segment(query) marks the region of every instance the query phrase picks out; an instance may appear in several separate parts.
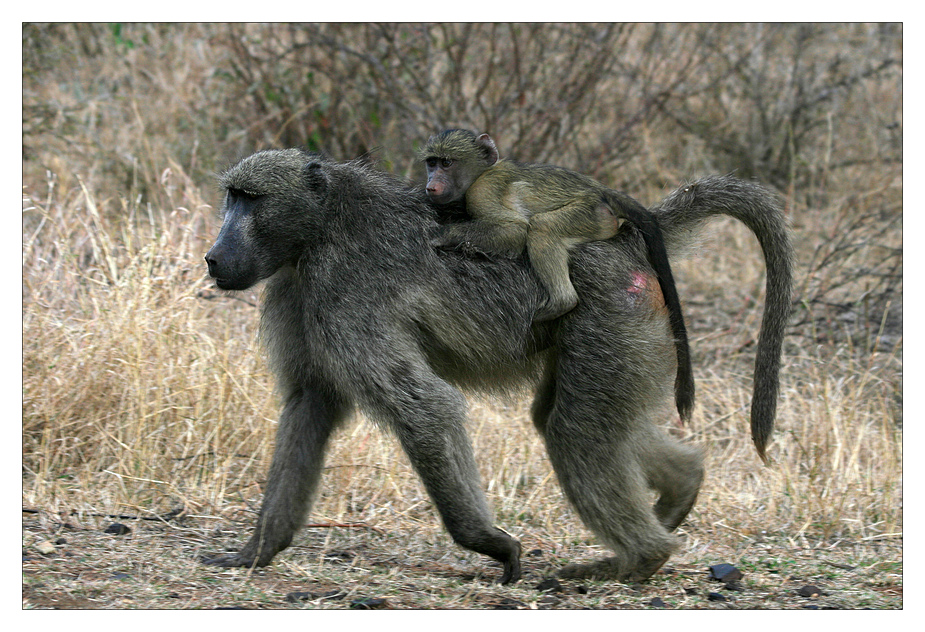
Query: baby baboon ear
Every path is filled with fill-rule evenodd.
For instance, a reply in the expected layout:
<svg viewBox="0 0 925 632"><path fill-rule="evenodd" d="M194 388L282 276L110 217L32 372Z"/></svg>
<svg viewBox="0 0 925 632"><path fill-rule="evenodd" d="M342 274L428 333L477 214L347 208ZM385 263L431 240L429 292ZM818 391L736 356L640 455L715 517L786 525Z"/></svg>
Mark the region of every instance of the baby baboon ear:
<svg viewBox="0 0 925 632"><path fill-rule="evenodd" d="M321 163L314 161L305 166L304 171L306 179L306 183L309 189L323 196L327 188L327 178Z"/></svg>
<svg viewBox="0 0 925 632"><path fill-rule="evenodd" d="M477 137L476 144L482 153L486 161L489 165L493 165L500 159L499 152L495 143L488 133L483 133Z"/></svg>

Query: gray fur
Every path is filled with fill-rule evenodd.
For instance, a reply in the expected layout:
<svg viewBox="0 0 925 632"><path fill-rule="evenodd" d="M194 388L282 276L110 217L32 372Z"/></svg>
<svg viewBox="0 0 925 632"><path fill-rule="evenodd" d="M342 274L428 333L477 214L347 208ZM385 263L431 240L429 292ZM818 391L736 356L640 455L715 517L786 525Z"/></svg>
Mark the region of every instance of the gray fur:
<svg viewBox="0 0 925 632"><path fill-rule="evenodd" d="M227 193L225 223L206 259L219 287L239 290L267 278L260 326L283 402L275 452L256 530L240 552L206 560L218 566L263 566L288 545L312 505L330 432L357 406L398 437L454 540L462 546L493 557L503 563L502 583L518 580L520 543L493 525L465 429L466 405L460 387L494 393L535 386L534 421L544 440L563 489L583 520L616 555L593 565L566 567L564 576L644 579L656 570L678 545L672 530L683 520L695 501L703 474L699 452L672 440L652 422L670 406L676 359L666 309L635 291L639 273L652 275L640 237L623 231L615 239L576 246L572 258L573 282L582 300L562 319L540 324L530 323L545 294L524 259L486 258L433 249L427 238L439 219L421 192L357 163L339 163L299 150L261 152L245 159L221 177ZM709 195L724 196L735 212L754 203L754 212L780 214L762 188L739 189L736 179L705 180L696 197L672 197L656 210L675 243L713 211L700 206ZM646 496L649 488L661 494L654 508Z"/></svg>

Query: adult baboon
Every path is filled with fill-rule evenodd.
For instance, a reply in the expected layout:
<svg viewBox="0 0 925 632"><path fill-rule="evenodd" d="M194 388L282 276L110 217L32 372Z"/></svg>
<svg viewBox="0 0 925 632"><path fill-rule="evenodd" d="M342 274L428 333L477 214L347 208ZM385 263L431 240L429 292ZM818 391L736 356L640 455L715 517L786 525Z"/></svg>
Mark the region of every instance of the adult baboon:
<svg viewBox="0 0 925 632"><path fill-rule="evenodd" d="M435 230L435 243L440 246L461 246L489 254L518 256L526 250L530 264L547 293L547 299L538 309L535 320L540 322L556 318L572 310L577 303L578 296L569 278L569 250L578 244L615 237L623 220L628 220L643 237L650 263L658 279L674 335L678 360L675 389L677 407L683 421L688 420L693 408L695 391L688 341L681 306L661 232L656 218L636 200L621 192L611 190L589 177L557 166L522 163L500 158L497 146L489 135L461 129L451 129L432 136L419 152L427 171L426 191L431 201L439 205L453 204L464 198L470 221L445 224Z"/></svg>
<svg viewBox="0 0 925 632"><path fill-rule="evenodd" d="M585 523L616 555L591 565L565 567L563 576L642 580L655 572L677 546L673 531L694 504L703 474L699 452L668 437L655 422L670 404L676 359L666 311L638 233L622 232L610 240L579 245L572 252L572 277L581 300L569 318L535 325L531 320L545 293L523 260L478 258L431 248L427 235L435 224L435 211L421 193L357 163L338 163L301 150L263 151L241 161L220 177L225 194L223 227L205 259L219 289L240 290L268 278L262 309L262 333L283 403L275 450L255 531L240 551L207 560L217 566L263 566L288 545L312 505L329 437L355 405L398 437L454 540L461 546L490 556L503 563L503 584L520 577L520 543L492 523L465 428L466 402L458 386L495 393L530 381L538 386L532 413L562 487ZM671 253L710 215L723 212L741 219L759 236L768 266L767 303L759 341L752 423L754 440L761 456L773 426L781 340L790 302L790 249L781 212L767 190L729 177L702 179L672 194L656 209ZM650 487L660 495L653 507L646 494Z"/></svg>

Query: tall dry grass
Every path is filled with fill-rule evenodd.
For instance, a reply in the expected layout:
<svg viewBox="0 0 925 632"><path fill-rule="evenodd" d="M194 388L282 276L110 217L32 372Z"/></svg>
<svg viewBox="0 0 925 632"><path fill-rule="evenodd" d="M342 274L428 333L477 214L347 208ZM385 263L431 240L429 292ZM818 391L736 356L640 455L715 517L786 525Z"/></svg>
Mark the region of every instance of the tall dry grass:
<svg viewBox="0 0 925 632"><path fill-rule="evenodd" d="M798 254L800 291L785 356L773 468L760 467L746 435L751 364L763 299L761 255L748 232L731 222L716 222L699 256L676 267L692 335L699 400L693 428L674 431L706 449L708 478L692 518L700 538L738 538L769 533L826 542L892 537L902 531L902 301L901 30L863 25L813 27L793 39L783 26L610 27L453 25L389 26L25 25L23 29L23 505L53 512L160 514L182 505L193 515L243 517L258 505L279 407L256 338L258 292L223 297L211 288L201 259L218 227L213 173L235 157L266 146L317 143L343 159L378 147L384 166L410 176L411 145L445 124L492 125L524 159L552 159L621 185L650 202L687 176L740 168L779 187L787 198ZM502 524L516 534L542 540L550 548L591 540L559 493L541 442L531 428L525 401L473 402L470 426L486 489ZM445 538L422 488L393 440L360 418L334 440L313 519L364 523ZM514 84L506 81L513 50L522 64ZM492 50L491 64L472 61L476 50ZM562 75L586 83L559 87Z"/></svg>

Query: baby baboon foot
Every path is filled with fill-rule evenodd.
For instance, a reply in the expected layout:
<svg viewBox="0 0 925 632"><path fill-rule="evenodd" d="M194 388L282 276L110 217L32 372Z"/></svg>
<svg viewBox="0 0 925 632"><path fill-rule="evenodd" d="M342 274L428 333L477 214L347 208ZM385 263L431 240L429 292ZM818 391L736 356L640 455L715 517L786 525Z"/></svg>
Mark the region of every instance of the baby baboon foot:
<svg viewBox="0 0 925 632"><path fill-rule="evenodd" d="M534 317L534 322L542 322L554 319L564 315L574 309L577 305L578 301L577 297L567 297L569 298L552 299L548 299L537 311Z"/></svg>

